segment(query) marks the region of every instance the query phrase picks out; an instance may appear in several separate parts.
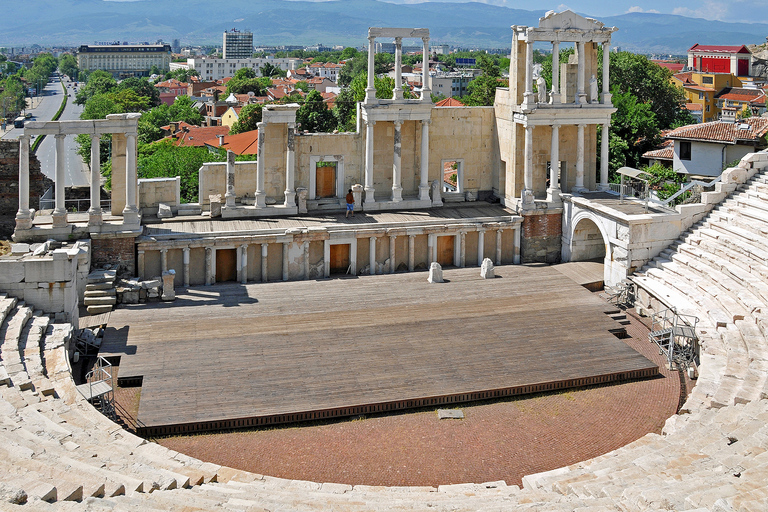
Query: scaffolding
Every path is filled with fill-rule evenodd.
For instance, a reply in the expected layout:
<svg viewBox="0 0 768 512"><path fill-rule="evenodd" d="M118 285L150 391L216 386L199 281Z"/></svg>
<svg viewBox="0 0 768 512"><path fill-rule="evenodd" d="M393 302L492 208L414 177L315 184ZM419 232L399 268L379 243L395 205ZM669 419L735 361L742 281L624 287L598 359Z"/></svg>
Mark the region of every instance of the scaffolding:
<svg viewBox="0 0 768 512"><path fill-rule="evenodd" d="M635 291L634 284L630 281L625 279L613 286L604 286L605 293L604 298L610 303L622 309L627 309L635 306Z"/></svg>
<svg viewBox="0 0 768 512"><path fill-rule="evenodd" d="M77 390L93 405L105 415L113 419L115 418L114 397L114 382L112 369L112 365L105 358L98 356L92 370L86 374L85 383L78 385Z"/></svg>
<svg viewBox="0 0 768 512"><path fill-rule="evenodd" d="M694 366L699 352L699 345L696 333L696 326L698 322L698 316L680 314L673 308L668 308L652 315L652 324L648 339L659 347L659 354L666 356L670 369L676 368L680 370L684 370Z"/></svg>

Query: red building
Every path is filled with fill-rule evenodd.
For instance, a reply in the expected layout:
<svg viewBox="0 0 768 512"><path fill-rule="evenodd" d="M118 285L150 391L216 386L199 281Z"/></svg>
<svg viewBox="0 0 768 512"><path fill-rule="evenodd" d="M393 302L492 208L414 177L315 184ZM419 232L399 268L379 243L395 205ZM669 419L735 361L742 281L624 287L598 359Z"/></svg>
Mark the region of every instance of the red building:
<svg viewBox="0 0 768 512"><path fill-rule="evenodd" d="M689 49L688 54L688 66L689 70L693 71L713 73L729 73L738 76L745 77L751 75L752 54L744 45L736 46L702 45L696 44Z"/></svg>

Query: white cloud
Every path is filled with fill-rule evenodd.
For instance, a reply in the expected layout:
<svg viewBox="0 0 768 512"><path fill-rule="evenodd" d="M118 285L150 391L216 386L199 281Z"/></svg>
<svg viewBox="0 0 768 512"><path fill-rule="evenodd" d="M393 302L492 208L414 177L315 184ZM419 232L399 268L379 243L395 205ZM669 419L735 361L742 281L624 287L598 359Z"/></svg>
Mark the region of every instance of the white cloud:
<svg viewBox="0 0 768 512"><path fill-rule="evenodd" d="M632 6L625 12L630 13L655 13L657 14L661 12L655 9L650 9L646 10L641 7L637 6Z"/></svg>
<svg viewBox="0 0 768 512"><path fill-rule="evenodd" d="M708 0L695 9L693 9L686 7L677 7L673 9L672 14L690 17L700 18L712 20L724 21L729 18L728 7L721 2Z"/></svg>

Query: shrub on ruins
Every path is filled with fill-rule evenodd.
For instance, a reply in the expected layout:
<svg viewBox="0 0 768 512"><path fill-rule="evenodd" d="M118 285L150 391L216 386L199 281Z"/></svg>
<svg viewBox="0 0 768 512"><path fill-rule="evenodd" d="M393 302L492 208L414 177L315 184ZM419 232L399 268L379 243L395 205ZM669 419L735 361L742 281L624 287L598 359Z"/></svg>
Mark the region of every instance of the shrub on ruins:
<svg viewBox="0 0 768 512"><path fill-rule="evenodd" d="M249 104L244 106L243 106L238 116L238 120L234 123L230 130L231 135L258 129L257 125L262 119L262 112L263 106L260 104Z"/></svg>
<svg viewBox="0 0 768 512"><path fill-rule="evenodd" d="M314 90L305 97L304 104L296 111L296 121L300 129L311 132L331 132L336 128L337 122L333 112L329 110L321 95L318 91Z"/></svg>
<svg viewBox="0 0 768 512"><path fill-rule="evenodd" d="M171 140L163 140L150 144L141 144L138 149L137 172L138 178L155 178L180 176L180 193L182 202L197 202L198 194L198 172L203 163L207 162L223 160L217 153L213 154L203 147L175 146Z"/></svg>
<svg viewBox="0 0 768 512"><path fill-rule="evenodd" d="M466 105L471 106L492 106L495 100L496 90L499 87L507 86L509 83L501 79L501 75L499 67L494 60L484 54L480 54L480 59L479 66L482 71L482 75L476 78L469 83L467 87L469 95L462 97L461 101Z"/></svg>

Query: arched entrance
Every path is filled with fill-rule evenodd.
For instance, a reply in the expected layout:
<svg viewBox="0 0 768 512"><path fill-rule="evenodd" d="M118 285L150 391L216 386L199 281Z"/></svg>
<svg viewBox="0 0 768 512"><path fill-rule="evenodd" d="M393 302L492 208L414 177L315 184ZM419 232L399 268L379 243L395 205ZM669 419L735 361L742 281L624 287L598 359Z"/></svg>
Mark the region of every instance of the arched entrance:
<svg viewBox="0 0 768 512"><path fill-rule="evenodd" d="M591 219L584 217L579 220L574 227L571 239L570 261L596 261L603 262L606 255L606 242L597 224Z"/></svg>

